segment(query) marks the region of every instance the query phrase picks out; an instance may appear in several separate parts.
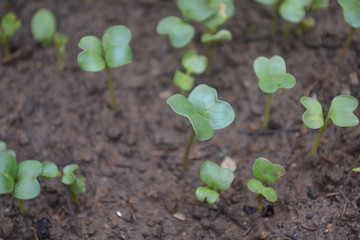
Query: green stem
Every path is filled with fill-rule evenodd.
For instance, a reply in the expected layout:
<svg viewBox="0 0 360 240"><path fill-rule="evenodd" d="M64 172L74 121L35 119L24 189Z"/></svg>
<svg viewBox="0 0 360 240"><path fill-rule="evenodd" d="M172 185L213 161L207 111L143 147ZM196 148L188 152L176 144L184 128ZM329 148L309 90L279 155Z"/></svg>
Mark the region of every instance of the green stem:
<svg viewBox="0 0 360 240"><path fill-rule="evenodd" d="M108 86L110 92L112 108L114 111L117 110L117 106L115 96L114 90L112 82L112 77L110 71L110 70L107 64L105 64L105 68L107 76L107 80Z"/></svg>
<svg viewBox="0 0 360 240"><path fill-rule="evenodd" d="M293 23L289 22L288 22L285 28L284 35L285 39L286 38L288 37L293 26Z"/></svg>
<svg viewBox="0 0 360 240"><path fill-rule="evenodd" d="M5 37L4 40L3 45L4 43L4 46L5 56L9 56L11 52L10 51L9 43L7 37Z"/></svg>
<svg viewBox="0 0 360 240"><path fill-rule="evenodd" d="M20 211L22 215L26 215L27 213L26 209L24 205L23 200L19 199L17 199Z"/></svg>
<svg viewBox="0 0 360 240"><path fill-rule="evenodd" d="M213 49L214 51L215 43L213 42L211 42L207 44L207 52L206 57L208 61L207 64L206 72L209 73L211 69L211 60L213 53Z"/></svg>
<svg viewBox="0 0 360 240"><path fill-rule="evenodd" d="M271 105L272 99L272 93L270 93L269 92L268 97L265 110L263 122L262 127L263 130L266 130L268 127L269 118Z"/></svg>
<svg viewBox="0 0 360 240"><path fill-rule="evenodd" d="M281 1L278 1L275 6L274 14L273 14L271 26L271 35L273 38L276 34L277 30L277 24L279 13L279 9Z"/></svg>
<svg viewBox="0 0 360 240"><path fill-rule="evenodd" d="M195 132L193 128L192 129L190 135L187 141L185 150L184 154L183 163L183 167L184 171L188 170L189 164L189 156L190 150L195 134Z"/></svg>
<svg viewBox="0 0 360 240"><path fill-rule="evenodd" d="M71 202L75 203L73 204L78 204L78 202L77 195L73 192L71 190L69 185L69 193Z"/></svg>
<svg viewBox="0 0 360 240"><path fill-rule="evenodd" d="M63 71L62 64L62 60L63 54L61 54L58 50L57 59L57 66L59 73L62 73Z"/></svg>
<svg viewBox="0 0 360 240"><path fill-rule="evenodd" d="M354 34L356 29L353 27L352 27L350 32L348 36L345 44L343 48L339 63L339 68L341 68L347 52L349 46L352 40L352 38Z"/></svg>
<svg viewBox="0 0 360 240"><path fill-rule="evenodd" d="M262 202L263 196L260 194L258 194L257 207L257 211L261 214L263 210L263 206Z"/></svg>
<svg viewBox="0 0 360 240"><path fill-rule="evenodd" d="M327 117L324 124L319 130L317 137L315 140L315 141L312 147L311 153L311 157L316 157L317 151L318 146L322 137L322 136L326 130L329 123L330 119L331 118Z"/></svg>

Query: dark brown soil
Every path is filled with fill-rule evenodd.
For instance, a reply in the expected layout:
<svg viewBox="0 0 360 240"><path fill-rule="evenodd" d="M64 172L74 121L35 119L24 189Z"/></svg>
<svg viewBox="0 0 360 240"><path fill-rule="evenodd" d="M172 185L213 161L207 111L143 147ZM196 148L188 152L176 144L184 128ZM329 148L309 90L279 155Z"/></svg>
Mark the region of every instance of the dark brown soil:
<svg viewBox="0 0 360 240"><path fill-rule="evenodd" d="M166 37L157 35L155 30L158 22L165 16L180 14L174 1L146 0L96 0L87 5L85 0L33 0L12 0L13 8L23 24L12 40L12 49L21 53L17 58L4 62L0 67L0 139L17 152L18 160L32 159L53 161L61 168L67 164L76 163L80 165L79 173L87 178L87 192L79 197L80 206L69 205L66 190L58 180L39 179L43 187L40 196L24 203L29 211L27 216L20 215L15 198L10 195L1 196L0 237L4 239L177 239L350 239L359 239L360 176L350 170L359 165L360 152L359 127L340 128L330 124L319 149L319 157L311 160L309 153L317 132L306 128L300 119L304 109L299 103L300 96L307 95L316 96L327 110L333 97L342 94L350 94L359 99L360 51L360 31L356 32L341 73L336 70L342 46L350 29L344 21L340 7L332 0L329 9L312 13L317 22L315 28L304 31L302 40L291 36L285 40L280 33L273 41L268 36L273 8L264 7L250 0L236 1L236 16L225 25L233 32L234 41L217 45L210 73L197 77L197 83L206 83L218 90L219 98L229 102L236 112L235 121L227 128L217 131L211 140L203 142L195 141L191 153L191 165L189 171L182 173L182 156L190 125L185 118L176 115L166 103L167 97L178 92L172 81L174 71L180 67L180 60L184 51L171 48ZM76 45L82 36L92 34L100 37L107 28L119 24L127 25L134 35L131 44L134 55L134 63L112 70L120 110L114 113L110 108L105 72L91 73L81 71L75 59L80 50ZM273 98L271 114L271 131L259 132L266 96L259 90L252 65L255 58L261 56L279 55L286 59L288 71L297 78L295 89L278 91ZM275 214L271 217L262 217L258 214L248 216L243 209L245 205L256 206L256 196L247 189L246 184L252 176L252 164L257 157L265 157L285 167L286 174L276 187L280 199L272 205ZM220 163L225 154L236 161L235 181L230 189L222 193L220 201L211 208L197 201L194 194L196 187L202 185L199 176L200 165L207 159ZM52 47L42 48L34 43L30 31L30 20L35 11L45 6L54 12L58 21L58 30L70 38L64 58L65 72L59 75L56 66L56 50ZM198 34L192 46L205 55L205 49L200 43ZM0 17L5 14L5 1L0 2ZM185 221L173 217L175 213L183 214ZM286 23L281 22L280 31Z"/></svg>

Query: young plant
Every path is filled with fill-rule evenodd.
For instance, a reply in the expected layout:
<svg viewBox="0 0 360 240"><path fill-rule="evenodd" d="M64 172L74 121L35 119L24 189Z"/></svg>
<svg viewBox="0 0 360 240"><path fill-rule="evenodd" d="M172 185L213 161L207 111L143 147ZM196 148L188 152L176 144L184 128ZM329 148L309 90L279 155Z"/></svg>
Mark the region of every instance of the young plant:
<svg viewBox="0 0 360 240"><path fill-rule="evenodd" d="M268 201L273 202L277 202L277 193L275 189L269 186L269 183L276 184L281 177L285 174L285 169L281 165L273 164L265 158L257 158L253 166L253 174L255 178L249 180L247 185L250 191L258 193L257 211L262 214L263 208L262 200L264 196Z"/></svg>
<svg viewBox="0 0 360 240"><path fill-rule="evenodd" d="M279 9L281 1L279 0L255 0L256 2L268 5L275 5L274 11L271 24L271 35L274 36L276 35L277 29L277 24L279 13Z"/></svg>
<svg viewBox="0 0 360 240"><path fill-rule="evenodd" d="M32 18L31 23L31 29L33 36L37 42L40 42L43 46L47 46L53 41L53 37L56 31L56 20L54 15L50 10L43 8L44 9L39 9Z"/></svg>
<svg viewBox="0 0 360 240"><path fill-rule="evenodd" d="M352 114L358 105L357 99L351 96L339 95L332 100L330 108L324 122L324 118L321 104L316 100L312 98L305 96L301 97L301 103L306 109L302 117L304 124L308 127L312 129L320 129L311 150L311 157L316 157L317 149L323 134L324 134L331 119L334 124L341 127L350 127L359 125L359 120L355 114Z"/></svg>
<svg viewBox="0 0 360 240"><path fill-rule="evenodd" d="M268 124L270 112L272 98L272 94L280 88L284 88L289 89L294 87L296 83L296 80L294 76L286 72L286 66L285 62L283 58L279 56L274 56L270 59L263 57L259 57L255 60L254 65L254 70L259 80L260 80L258 84L260 89L265 93L269 94L268 95L262 128L264 130L268 129Z"/></svg>
<svg viewBox="0 0 360 240"><path fill-rule="evenodd" d="M187 98L180 94L172 95L166 102L170 105L174 112L189 119L192 126L192 130L187 142L184 154L183 165L184 170L188 170L188 162L189 154L192 142L196 133L198 140L203 141L210 139L213 135L215 130L224 128L233 122L235 114L231 106L226 102L218 100L216 90L204 84L201 84L192 90L188 98Z"/></svg>
<svg viewBox="0 0 360 240"><path fill-rule="evenodd" d="M88 36L82 37L78 45L83 51L79 53L77 60L78 64L84 71L93 72L97 72L105 69L107 76L107 82L111 97L111 102L113 110L117 110L117 107L110 68L115 68L131 63L133 58L132 51L129 45L132 35L130 30L127 27L120 25L119 25L108 28L105 32L102 38L102 42L95 36Z"/></svg>
<svg viewBox="0 0 360 240"><path fill-rule="evenodd" d="M21 21L16 19L18 18L16 16L14 13L6 13L1 20L0 25L0 41L4 46L4 51L6 56L9 56L11 52L10 53L9 41L8 39L14 35L14 34L20 26L21 25Z"/></svg>
<svg viewBox="0 0 360 240"><path fill-rule="evenodd" d="M64 167L63 172L63 174L61 178L61 182L64 184L69 186L70 198L72 202L76 204L78 203L77 194L80 194L85 192L86 188L85 181L86 179L83 177L79 178L74 175L74 172L80 168L77 164L72 164Z"/></svg>
<svg viewBox="0 0 360 240"><path fill-rule="evenodd" d="M345 58L348 48L351 42L351 41L356 29L360 27L360 0L338 0L338 2L342 8L345 20L351 27L350 33L349 34L347 38L341 54L339 65L339 67L341 67Z"/></svg>
<svg viewBox="0 0 360 240"><path fill-rule="evenodd" d="M181 70L176 70L174 78L174 84L181 89L182 96L183 95L185 95L185 92L191 90L195 81L194 77L192 77L192 74L200 74L204 72L206 68L207 64L207 59L206 57L197 55L194 50L188 50L182 59L182 65L185 69L186 71L184 74Z"/></svg>
<svg viewBox="0 0 360 240"><path fill-rule="evenodd" d="M177 6L181 12L185 20L186 23L190 20L196 21L197 22L201 22L207 19L214 14L215 14L215 10L209 5L208 0L199 0L195 1L191 0L177 0Z"/></svg>
<svg viewBox="0 0 360 240"><path fill-rule="evenodd" d="M63 71L62 62L62 58L65 52L67 41L68 43L68 38L64 35L60 33L55 33L53 38L55 46L57 50L57 67L59 72L61 72Z"/></svg>
<svg viewBox="0 0 360 240"><path fill-rule="evenodd" d="M215 203L219 197L219 193L216 191L217 189L223 191L228 189L231 185L234 179L234 173L230 169L224 168L219 167L215 162L207 161L202 164L200 171L200 175L201 181L209 187L198 187L195 192L197 200L204 203L205 198L207 202L210 206Z"/></svg>

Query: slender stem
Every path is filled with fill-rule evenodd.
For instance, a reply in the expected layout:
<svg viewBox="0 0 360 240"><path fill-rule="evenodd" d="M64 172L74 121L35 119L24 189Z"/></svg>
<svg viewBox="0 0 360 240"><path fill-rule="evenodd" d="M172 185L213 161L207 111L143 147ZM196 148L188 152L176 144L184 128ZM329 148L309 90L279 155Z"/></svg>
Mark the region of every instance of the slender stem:
<svg viewBox="0 0 360 240"><path fill-rule="evenodd" d="M311 153L311 157L316 157L317 151L318 146L322 137L322 136L326 130L329 123L330 119L331 118L327 117L324 124L319 130L317 137L315 140L315 141L312 147Z"/></svg>
<svg viewBox="0 0 360 240"><path fill-rule="evenodd" d="M26 215L27 213L26 209L24 205L23 200L19 199L17 199L20 211L22 215Z"/></svg>
<svg viewBox="0 0 360 240"><path fill-rule="evenodd" d="M291 30L293 26L293 23L289 22L288 22L285 28L284 35L285 39L286 38L288 37Z"/></svg>
<svg viewBox="0 0 360 240"><path fill-rule="evenodd" d="M62 73L63 71L62 64L62 60L63 54L61 54L58 50L57 59L57 67L59 72Z"/></svg>
<svg viewBox="0 0 360 240"><path fill-rule="evenodd" d="M189 164L189 156L190 150L195 134L195 132L193 128L192 129L190 135L187 141L185 150L184 154L183 163L183 167L184 171L188 170Z"/></svg>
<svg viewBox="0 0 360 240"><path fill-rule="evenodd" d="M279 13L279 9L281 1L278 1L275 6L274 13L272 18L271 29L271 35L273 38L276 34L277 30L277 24Z"/></svg>
<svg viewBox="0 0 360 240"><path fill-rule="evenodd" d="M214 51L215 43L213 42L211 42L207 44L207 52L206 56L208 61L207 64L206 72L209 73L211 69L211 60L213 53L213 49Z"/></svg>
<svg viewBox="0 0 360 240"><path fill-rule="evenodd" d="M10 51L9 43L7 37L5 37L4 40L3 45L4 43L4 46L5 56L9 56L11 52Z"/></svg>
<svg viewBox="0 0 360 240"><path fill-rule="evenodd" d="M105 64L105 68L107 76L107 80L108 86L110 93L111 97L111 101L112 107L114 111L117 110L117 106L115 97L114 90L112 82L112 77L110 71L110 70L107 64Z"/></svg>
<svg viewBox="0 0 360 240"><path fill-rule="evenodd" d="M77 195L72 191L71 190L69 185L69 194L71 202L75 203L73 204L78 204L78 202Z"/></svg>
<svg viewBox="0 0 360 240"><path fill-rule="evenodd" d="M267 104L266 102L266 107L265 111L264 116L262 127L263 130L266 130L268 127L269 118L271 105L272 99L272 93L269 93L268 95Z"/></svg>
<svg viewBox="0 0 360 240"><path fill-rule="evenodd" d="M257 211L261 214L263 210L263 206L262 202L263 196L260 194L258 194L257 209Z"/></svg>
<svg viewBox="0 0 360 240"><path fill-rule="evenodd" d="M341 68L347 52L349 46L351 42L351 41L356 29L353 27L352 27L350 32L348 36L345 44L343 48L339 63L339 68Z"/></svg>

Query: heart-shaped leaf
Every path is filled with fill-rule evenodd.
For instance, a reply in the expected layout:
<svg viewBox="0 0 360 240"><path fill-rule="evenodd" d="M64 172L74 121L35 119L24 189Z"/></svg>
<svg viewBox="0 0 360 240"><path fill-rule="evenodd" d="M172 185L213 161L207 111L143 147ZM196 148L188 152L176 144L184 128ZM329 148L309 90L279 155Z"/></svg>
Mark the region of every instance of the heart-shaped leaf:
<svg viewBox="0 0 360 240"><path fill-rule="evenodd" d="M197 1L191 0L177 0L177 5L180 10L182 13L185 19L190 19L199 22L204 20L208 18L215 13L214 9L208 4L207 0L195 0Z"/></svg>
<svg viewBox="0 0 360 240"><path fill-rule="evenodd" d="M202 166L200 170L200 177L202 181L206 184L212 189L227 190L231 185L234 179L234 174L231 170L227 168L223 168L219 167L216 163L209 161L207 161L202 164Z"/></svg>
<svg viewBox="0 0 360 240"><path fill-rule="evenodd" d="M201 42L204 43L216 42L225 41L231 41L232 39L232 35L230 31L226 29L223 29L221 30L215 34L207 33L202 34L201 38Z"/></svg>
<svg viewBox="0 0 360 240"><path fill-rule="evenodd" d="M86 191L86 187L85 183L86 179L83 177L79 178L76 178L75 180L70 186L71 191L76 194L81 194L85 192Z"/></svg>
<svg viewBox="0 0 360 240"><path fill-rule="evenodd" d="M280 15L286 20L293 23L298 23L305 17L306 9L311 4L312 0L300 0L302 1L296 0L285 0L281 5L279 11Z"/></svg>
<svg viewBox="0 0 360 240"><path fill-rule="evenodd" d="M17 163L15 157L11 155L6 152L0 152L0 194L5 194L13 192L15 181L17 169Z"/></svg>
<svg viewBox="0 0 360 240"><path fill-rule="evenodd" d="M132 35L130 30L126 27L121 25L117 25L107 29L104 34L102 40L105 57L107 65L111 68L119 67L132 62L133 57L131 48L130 48L129 44Z"/></svg>
<svg viewBox="0 0 360 240"><path fill-rule="evenodd" d="M194 50L188 50L182 59L182 64L185 69L186 69L188 74L200 74L204 72L206 70L207 62L208 61L206 57L197 55Z"/></svg>
<svg viewBox="0 0 360 240"><path fill-rule="evenodd" d="M178 70L175 73L174 80L174 84L181 89L185 91L186 91L190 90L193 86L195 79L192 77Z"/></svg>
<svg viewBox="0 0 360 240"><path fill-rule="evenodd" d="M209 0L209 5L215 10L215 14L212 15L208 18L203 21L202 22L211 33L212 31L212 33L216 31L217 27L223 24L230 18L234 16L235 12L235 8L233 4L233 0Z"/></svg>
<svg viewBox="0 0 360 240"><path fill-rule="evenodd" d="M331 119L334 124L341 127L349 127L356 126L359 124L359 120L355 114L353 113L357 107L358 106L358 102L356 98L355 98L351 96L341 95L336 97L332 100L332 102L327 117Z"/></svg>
<svg viewBox="0 0 360 240"><path fill-rule="evenodd" d="M58 168L57 167L55 163L49 161L45 161L41 163L43 164L43 169L41 175L41 176L45 178L54 178L58 176L59 176Z"/></svg>
<svg viewBox="0 0 360 240"><path fill-rule="evenodd" d="M253 173L255 177L261 180L266 184L273 183L273 184L277 183L280 178L285 174L285 170L282 166L277 164L273 164L268 160L265 158L257 158L253 166Z"/></svg>
<svg viewBox="0 0 360 240"><path fill-rule="evenodd" d="M356 28L360 28L360 1L358 0L338 0L338 2L341 6L343 8L343 12L345 20L351 27Z"/></svg>
<svg viewBox="0 0 360 240"><path fill-rule="evenodd" d="M198 187L196 190L195 194L198 201L203 202L204 202L205 198L207 202L210 205L214 204L217 200L219 197L219 193L218 193L214 190L210 189L206 187Z"/></svg>
<svg viewBox="0 0 360 240"><path fill-rule="evenodd" d="M254 0L259 3L272 5L277 3L278 2L280 1L278 0Z"/></svg>
<svg viewBox="0 0 360 240"><path fill-rule="evenodd" d="M316 100L312 98L306 96L302 96L300 100L302 104L306 109L306 111L302 116L303 121L306 126L312 129L317 129L323 126L324 124L324 118L321 104Z"/></svg>
<svg viewBox="0 0 360 240"><path fill-rule="evenodd" d="M56 20L54 15L50 10L46 9L41 9L36 12L31 21L31 30L34 37L38 42L40 42L45 45L48 45L52 40L56 30Z"/></svg>
<svg viewBox="0 0 360 240"><path fill-rule="evenodd" d="M183 22L180 18L172 16L165 18L161 20L157 26L157 33L161 35L168 35L171 45L176 48L180 48L186 46L192 39L194 35L195 31L193 27L189 24Z"/></svg>
<svg viewBox="0 0 360 240"><path fill-rule="evenodd" d="M103 49L101 41L95 36L84 36L86 37L82 37L78 45L83 51L79 53L78 58L77 56L77 61L79 65L84 71L95 72L103 70L105 67L105 62L103 58Z"/></svg>
<svg viewBox="0 0 360 240"><path fill-rule="evenodd" d="M276 202L277 200L277 194L276 190L271 187L265 187L259 180L255 179L250 179L247 185L250 191L260 194L265 197L268 201L272 202Z"/></svg>
<svg viewBox="0 0 360 240"><path fill-rule="evenodd" d="M16 177L17 182L15 186L13 194L17 199L26 200L32 199L38 196L40 192L40 185L36 178L41 174L43 169L43 165L39 161L33 160L25 160L18 165L17 178Z"/></svg>
<svg viewBox="0 0 360 240"><path fill-rule="evenodd" d="M21 25L21 21L19 20L17 20L16 15L13 13L8 13L6 14L5 14L1 21L0 32L0 38L2 34L3 35L7 37L11 37L20 26Z"/></svg>
<svg viewBox="0 0 360 240"><path fill-rule="evenodd" d="M295 77L293 75L286 73L286 66L285 62L283 58L279 56L274 56L270 59L263 57L259 57L255 60L254 65L254 70L256 74L260 81L258 85L263 92L268 93L273 93L280 88L284 88L288 89L294 87L296 83Z"/></svg>
<svg viewBox="0 0 360 240"><path fill-rule="evenodd" d="M75 171L79 169L79 166L76 164L71 164L66 166L65 166L63 170L63 175L61 179L61 181L63 184L70 185L76 180L76 178L74 174Z"/></svg>

